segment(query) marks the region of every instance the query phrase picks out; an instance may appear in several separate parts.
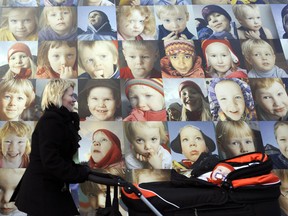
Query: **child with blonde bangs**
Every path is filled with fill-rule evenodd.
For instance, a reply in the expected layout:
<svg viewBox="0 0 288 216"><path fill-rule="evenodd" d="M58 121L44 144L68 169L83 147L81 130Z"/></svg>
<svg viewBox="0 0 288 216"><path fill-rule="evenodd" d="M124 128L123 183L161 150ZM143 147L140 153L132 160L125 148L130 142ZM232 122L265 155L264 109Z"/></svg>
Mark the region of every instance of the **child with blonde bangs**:
<svg viewBox="0 0 288 216"><path fill-rule="evenodd" d="M44 7L44 8L41 14L40 19L39 25L41 29L39 32L39 41L46 40L63 40L68 41L77 40L77 15L76 8L74 7L69 7L59 6L57 7Z"/></svg>
<svg viewBox="0 0 288 216"><path fill-rule="evenodd" d="M154 17L152 8L148 6L118 6L116 12L117 20L118 40L155 40L156 27L155 22L155 17Z"/></svg>
<svg viewBox="0 0 288 216"><path fill-rule="evenodd" d="M78 41L79 52L78 59L79 66L85 71L77 77L83 79L116 79L120 78L120 74L118 68L118 48L117 50L118 45L117 41Z"/></svg>
<svg viewBox="0 0 288 216"><path fill-rule="evenodd" d="M7 121L0 129L0 138L1 136L0 143L0 168L27 168L29 161L29 156L31 149L30 141L31 137L32 131L31 127L27 124L23 122L19 121Z"/></svg>
<svg viewBox="0 0 288 216"><path fill-rule="evenodd" d="M0 29L0 41L33 41L38 40L38 31L37 33L38 25L38 8L33 7L35 8L2 8L2 13Z"/></svg>
<svg viewBox="0 0 288 216"><path fill-rule="evenodd" d="M77 41L42 41L39 47L38 52L38 70L37 68L36 78L48 79L51 78L61 78L66 79L73 78L77 78L78 73L77 72L78 67L77 60Z"/></svg>
<svg viewBox="0 0 288 216"><path fill-rule="evenodd" d="M127 168L132 169L167 169L172 169L171 155L167 149L167 144L168 140L167 133L164 122L154 122L125 122L124 127L125 133L127 138L130 143L130 151L125 154L125 160Z"/></svg>

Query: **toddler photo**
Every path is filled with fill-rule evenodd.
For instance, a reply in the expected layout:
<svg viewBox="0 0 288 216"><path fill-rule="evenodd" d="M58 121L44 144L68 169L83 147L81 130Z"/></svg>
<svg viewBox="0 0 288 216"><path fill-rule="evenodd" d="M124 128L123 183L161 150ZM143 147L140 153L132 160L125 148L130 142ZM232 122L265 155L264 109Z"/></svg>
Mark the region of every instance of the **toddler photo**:
<svg viewBox="0 0 288 216"><path fill-rule="evenodd" d="M168 148L168 141L167 126L162 122L153 121L147 122L135 122L124 122L124 128L126 137L129 142L130 143L126 145L127 149L125 155L125 159L126 165L128 169L171 169L172 167L170 150Z"/></svg>
<svg viewBox="0 0 288 216"><path fill-rule="evenodd" d="M188 6L184 5L177 6L175 5L164 5L162 6L155 6L156 14L160 24L157 29L158 29L158 40L170 40L187 39L196 39L195 35L191 32L195 30L196 29L191 30L189 24L189 30L187 27L188 22L190 17L193 17L191 13L190 15L188 11ZM190 19L193 20L193 18Z"/></svg>
<svg viewBox="0 0 288 216"><path fill-rule="evenodd" d="M34 8L31 7L27 8L2 8L1 18L0 33L0 41L33 41L38 40L38 31L37 33L38 27L38 8Z"/></svg>
<svg viewBox="0 0 288 216"><path fill-rule="evenodd" d="M78 70L78 79L116 79L120 78L120 73L118 67L118 41L78 41L78 62L80 67Z"/></svg>
<svg viewBox="0 0 288 216"><path fill-rule="evenodd" d="M125 79L142 78L162 78L161 73L159 69L160 68L159 63L159 56L158 41L122 41L122 51L124 59L126 63L120 69L120 77Z"/></svg>
<svg viewBox="0 0 288 216"><path fill-rule="evenodd" d="M128 99L128 103L123 99L122 103L123 111L128 112L128 115L123 113L124 121L166 121L166 114L164 94L163 87L163 83L162 79L158 78L152 78L150 79L129 79L124 81L123 86L123 93L124 91L127 99Z"/></svg>
<svg viewBox="0 0 288 216"><path fill-rule="evenodd" d="M227 121L252 120L250 121L256 120L256 113L253 99L250 87L246 82L241 80L237 78L213 78L208 87L208 96L210 103L210 108L213 121ZM226 90L229 89L229 91Z"/></svg>
<svg viewBox="0 0 288 216"><path fill-rule="evenodd" d="M245 41L244 41L241 46L243 55L248 63L252 68L248 73L248 77L251 78L287 78L288 76L287 71L284 70L276 65L276 58L275 53L272 46L267 42L265 40L259 39L249 39Z"/></svg>

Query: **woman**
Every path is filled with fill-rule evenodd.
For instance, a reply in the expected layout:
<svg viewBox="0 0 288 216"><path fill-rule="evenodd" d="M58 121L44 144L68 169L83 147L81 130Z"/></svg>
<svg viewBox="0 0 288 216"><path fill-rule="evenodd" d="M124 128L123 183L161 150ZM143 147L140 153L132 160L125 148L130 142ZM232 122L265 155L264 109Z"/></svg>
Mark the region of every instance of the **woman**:
<svg viewBox="0 0 288 216"><path fill-rule="evenodd" d="M72 158L79 146L78 141L82 138L78 135L79 125L79 117L77 113L72 112L76 101L73 92L76 83L69 80L53 79L49 81L44 90L41 105L44 113L38 122L32 136L32 150L30 156L30 163L22 179L18 193L14 194L16 198L15 204L19 210L34 216L38 215L45 216L57 215L61 216L78 215L79 213L74 203L71 195L69 191L69 183L75 183L84 182L87 178L90 170L88 166L79 165L74 163Z"/></svg>

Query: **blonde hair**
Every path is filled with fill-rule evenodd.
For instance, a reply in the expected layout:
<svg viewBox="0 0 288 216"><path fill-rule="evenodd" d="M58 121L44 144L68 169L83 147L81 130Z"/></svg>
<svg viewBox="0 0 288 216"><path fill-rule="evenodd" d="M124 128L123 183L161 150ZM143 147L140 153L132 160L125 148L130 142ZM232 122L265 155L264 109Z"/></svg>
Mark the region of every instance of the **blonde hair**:
<svg viewBox="0 0 288 216"><path fill-rule="evenodd" d="M38 8L32 7L34 8L30 7L21 8L19 7L14 7L12 8L2 8L2 12L1 23L0 27L3 28L8 28L9 24L8 19L9 21L9 15L13 10L13 12L18 11L19 11L21 15L23 10L24 11L26 12L29 11L29 14L33 14L34 16L36 25L34 31L29 34L36 34L38 30L38 18L39 12Z"/></svg>
<svg viewBox="0 0 288 216"><path fill-rule="evenodd" d="M135 133L134 129L139 128L142 130L144 130L145 126L147 128L158 128L159 130L161 142L161 144L166 144L168 140L167 133L167 132L163 123L163 122L158 121L142 122L135 121L131 122L125 122L124 124L124 128L126 136L130 143L133 143L133 138L135 137Z"/></svg>
<svg viewBox="0 0 288 216"><path fill-rule="evenodd" d="M279 127L283 126L287 126L288 128L288 122L286 121L277 121L276 123L275 121L274 128L274 133L276 140L277 138L276 133L279 128Z"/></svg>
<svg viewBox="0 0 288 216"><path fill-rule="evenodd" d="M141 49L146 49L151 50L156 53L158 54L159 53L158 42L159 41L141 41L125 40L127 41L122 41L122 46L123 50L128 49L126 48Z"/></svg>
<svg viewBox="0 0 288 216"><path fill-rule="evenodd" d="M171 14L172 12L176 12L178 14L182 14L189 15L189 13L187 7L184 5L167 5L163 6L160 6L156 7L156 13L157 17L161 20L161 14Z"/></svg>
<svg viewBox="0 0 288 216"><path fill-rule="evenodd" d="M253 10L254 12L254 10L258 10L259 12L259 6L258 8L257 4L236 4L232 6L232 9L235 16L237 20L243 20L241 19L245 18L246 10L249 8Z"/></svg>
<svg viewBox="0 0 288 216"><path fill-rule="evenodd" d="M54 105L59 108L62 106L62 98L65 93L66 93L67 89L71 87L74 89L74 88L76 84L75 82L71 80L61 79L51 79L46 85L43 92L42 96L41 107L43 111L51 105Z"/></svg>
<svg viewBox="0 0 288 216"><path fill-rule="evenodd" d="M211 120L211 114L209 104L205 99L205 98L201 96L201 100L202 104L201 109L202 109L200 118L202 122L203 121L207 121ZM183 105L182 108L181 117L181 121L189 121L189 119L187 117L186 113L186 109Z"/></svg>
<svg viewBox="0 0 288 216"><path fill-rule="evenodd" d="M32 130L30 126L21 121L7 121L0 130L0 137L3 137L8 134L15 134L19 137L22 137L27 136L27 140L26 144L25 153L23 153L27 155L31 152L30 137L31 139ZM0 148L0 154L2 154L2 148ZM2 142L0 138L0 144L2 147Z"/></svg>
<svg viewBox="0 0 288 216"><path fill-rule="evenodd" d="M112 54L115 59L118 59L118 50L114 43L111 41L78 41L79 52L78 55L78 61L79 65L82 69L86 70L83 63L81 56L82 56L83 52L82 50L87 47L88 48L97 48L98 45L102 45L106 46L107 50L109 50ZM81 46L81 50L80 48Z"/></svg>
<svg viewBox="0 0 288 216"><path fill-rule="evenodd" d="M154 36L156 32L156 26L154 17L152 9L149 8L151 7L145 6L120 6L122 7L117 7L116 12L117 19L119 25L120 20L125 21L125 23L129 16L131 16L132 11L139 11L141 15L145 17L144 24L144 28L143 32L145 35L149 35Z"/></svg>
<svg viewBox="0 0 288 216"><path fill-rule="evenodd" d="M36 65L30 57L29 58L31 73L31 75L27 78L30 79L35 79L36 74L37 70L37 66ZM15 77L15 73L9 68L9 69L5 74L3 77L3 79L13 79Z"/></svg>
<svg viewBox="0 0 288 216"><path fill-rule="evenodd" d="M0 83L0 95L2 95L6 92L20 93L24 93L26 95L27 99L25 106L28 107L30 106L33 101L34 103L35 95L34 88L30 80L26 79L9 79L7 80L2 80Z"/></svg>
<svg viewBox="0 0 288 216"><path fill-rule="evenodd" d="M50 6L48 7L44 7L43 11L42 12L40 17L39 26L42 28L47 27L49 26L47 16L50 11L58 10L62 11L67 10L72 14L72 29L70 29L70 33L73 29L73 26L75 30L77 26L77 15L76 8L74 7L60 6L54 7Z"/></svg>
<svg viewBox="0 0 288 216"><path fill-rule="evenodd" d="M249 39L245 41L244 41L241 46L242 52L242 53L244 56L246 60L250 58L254 46L258 46L265 47L265 46L269 48L273 54L275 54L273 49L271 45L267 42L265 40L259 39Z"/></svg>

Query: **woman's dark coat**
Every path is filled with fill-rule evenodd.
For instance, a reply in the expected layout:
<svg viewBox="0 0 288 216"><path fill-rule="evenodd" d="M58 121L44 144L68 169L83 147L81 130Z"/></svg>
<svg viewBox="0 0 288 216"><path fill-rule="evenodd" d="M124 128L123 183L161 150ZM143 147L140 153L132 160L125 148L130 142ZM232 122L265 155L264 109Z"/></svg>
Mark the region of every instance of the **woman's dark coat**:
<svg viewBox="0 0 288 216"><path fill-rule="evenodd" d="M63 106L59 109L54 106L48 108L39 120L32 137L32 150L30 156L30 163L22 179L20 188L15 203L19 210L27 213L33 216L63 216L78 215L79 213L74 203L71 195L69 191L69 183L78 183L86 180L90 169L87 166L75 164L72 159L79 146L78 142L81 138L78 134L79 126L79 117L77 113L70 112Z"/></svg>

